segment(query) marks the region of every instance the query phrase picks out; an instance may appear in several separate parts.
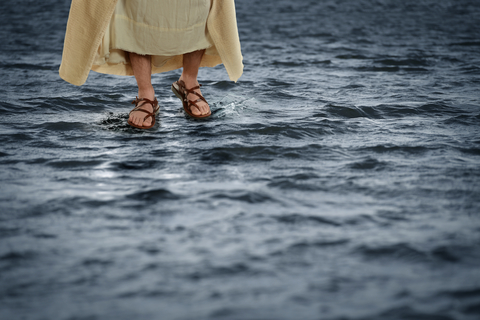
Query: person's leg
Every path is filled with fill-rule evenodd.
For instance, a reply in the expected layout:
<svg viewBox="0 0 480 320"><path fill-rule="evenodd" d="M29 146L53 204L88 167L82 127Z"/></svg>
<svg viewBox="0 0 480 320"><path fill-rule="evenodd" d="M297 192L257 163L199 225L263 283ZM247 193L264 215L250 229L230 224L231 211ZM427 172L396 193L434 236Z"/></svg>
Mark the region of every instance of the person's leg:
<svg viewBox="0 0 480 320"><path fill-rule="evenodd" d="M194 88L192 87L198 86L197 76L201 61L205 50L200 50L189 53L183 55L183 71L181 76L179 80L183 80L187 89ZM194 106L192 106L191 111L194 115L204 115L209 113L210 109L208 104L202 101L201 101L196 104L199 106L199 110ZM198 100L198 96L193 94L189 94L187 99L194 101ZM201 94L200 88L194 91Z"/></svg>
<svg viewBox="0 0 480 320"><path fill-rule="evenodd" d="M138 88L138 98L145 98L150 100L154 100L155 94L153 87L151 83L151 56L146 56L140 55L130 52L129 54L130 60ZM152 118L150 117L143 121L145 117L146 113L139 111L135 111L130 114L129 120L137 125L144 126L149 126L152 122ZM153 109L150 103L145 103L141 108L152 113Z"/></svg>

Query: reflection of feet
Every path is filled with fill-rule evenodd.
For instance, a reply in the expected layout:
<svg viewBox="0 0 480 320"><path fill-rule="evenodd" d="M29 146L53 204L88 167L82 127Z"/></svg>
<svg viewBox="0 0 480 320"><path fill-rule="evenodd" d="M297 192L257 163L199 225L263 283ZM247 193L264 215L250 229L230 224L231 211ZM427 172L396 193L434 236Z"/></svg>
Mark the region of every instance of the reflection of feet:
<svg viewBox="0 0 480 320"><path fill-rule="evenodd" d="M157 99L151 100L145 98L139 99L138 97L131 103L136 105L129 114L128 124L134 127L142 129L148 129L154 126L156 121L155 118L159 111L159 105Z"/></svg>
<svg viewBox="0 0 480 320"><path fill-rule="evenodd" d="M189 83L191 85L186 84L183 80L179 80L172 84L172 90L178 98L182 100L183 105L185 112L189 115L194 118L205 118L211 115L210 107L205 99L201 93L200 86L197 81Z"/></svg>

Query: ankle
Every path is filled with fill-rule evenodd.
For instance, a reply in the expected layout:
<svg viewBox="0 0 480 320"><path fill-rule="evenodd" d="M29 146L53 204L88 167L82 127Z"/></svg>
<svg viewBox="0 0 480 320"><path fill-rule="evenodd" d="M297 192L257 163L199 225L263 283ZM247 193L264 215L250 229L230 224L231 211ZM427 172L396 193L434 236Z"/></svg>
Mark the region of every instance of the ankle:
<svg viewBox="0 0 480 320"><path fill-rule="evenodd" d="M138 91L138 96L140 99L143 98L153 100L155 96L155 93L152 85L149 87L139 88Z"/></svg>
<svg viewBox="0 0 480 320"><path fill-rule="evenodd" d="M198 81L196 76L191 76L184 74L183 73L179 80L183 80L186 84L198 84Z"/></svg>

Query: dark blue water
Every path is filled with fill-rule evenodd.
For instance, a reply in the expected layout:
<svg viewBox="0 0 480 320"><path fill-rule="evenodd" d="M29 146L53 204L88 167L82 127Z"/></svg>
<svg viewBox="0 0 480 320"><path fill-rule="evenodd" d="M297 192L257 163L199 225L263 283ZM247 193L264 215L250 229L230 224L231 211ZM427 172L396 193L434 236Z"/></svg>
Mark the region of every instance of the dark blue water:
<svg viewBox="0 0 480 320"><path fill-rule="evenodd" d="M223 68L201 69L200 79L214 115L207 122L188 119L169 87L179 77L179 71L157 75L153 79L161 109L157 126L145 132L125 124L136 90L134 78L91 74L85 86L75 87L57 77L70 1L6 1L0 2L0 319L109 319L368 320L383 319L480 320L480 1L313 0L237 1L238 22L246 69L238 84L230 83Z"/></svg>

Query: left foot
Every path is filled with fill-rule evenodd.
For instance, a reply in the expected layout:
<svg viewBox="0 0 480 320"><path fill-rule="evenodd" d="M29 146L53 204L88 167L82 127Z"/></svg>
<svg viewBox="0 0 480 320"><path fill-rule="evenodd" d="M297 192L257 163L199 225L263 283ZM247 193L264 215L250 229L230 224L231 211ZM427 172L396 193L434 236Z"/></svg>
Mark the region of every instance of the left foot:
<svg viewBox="0 0 480 320"><path fill-rule="evenodd" d="M201 117L209 115L211 113L209 105L206 101L201 99L198 95L202 96L200 88L198 88L192 91L198 94L190 93L187 96L187 100L196 102L195 104L189 103L190 108L189 109L194 116ZM185 88L188 90L200 86L197 80L184 79L181 77L178 82L183 81L185 84Z"/></svg>

